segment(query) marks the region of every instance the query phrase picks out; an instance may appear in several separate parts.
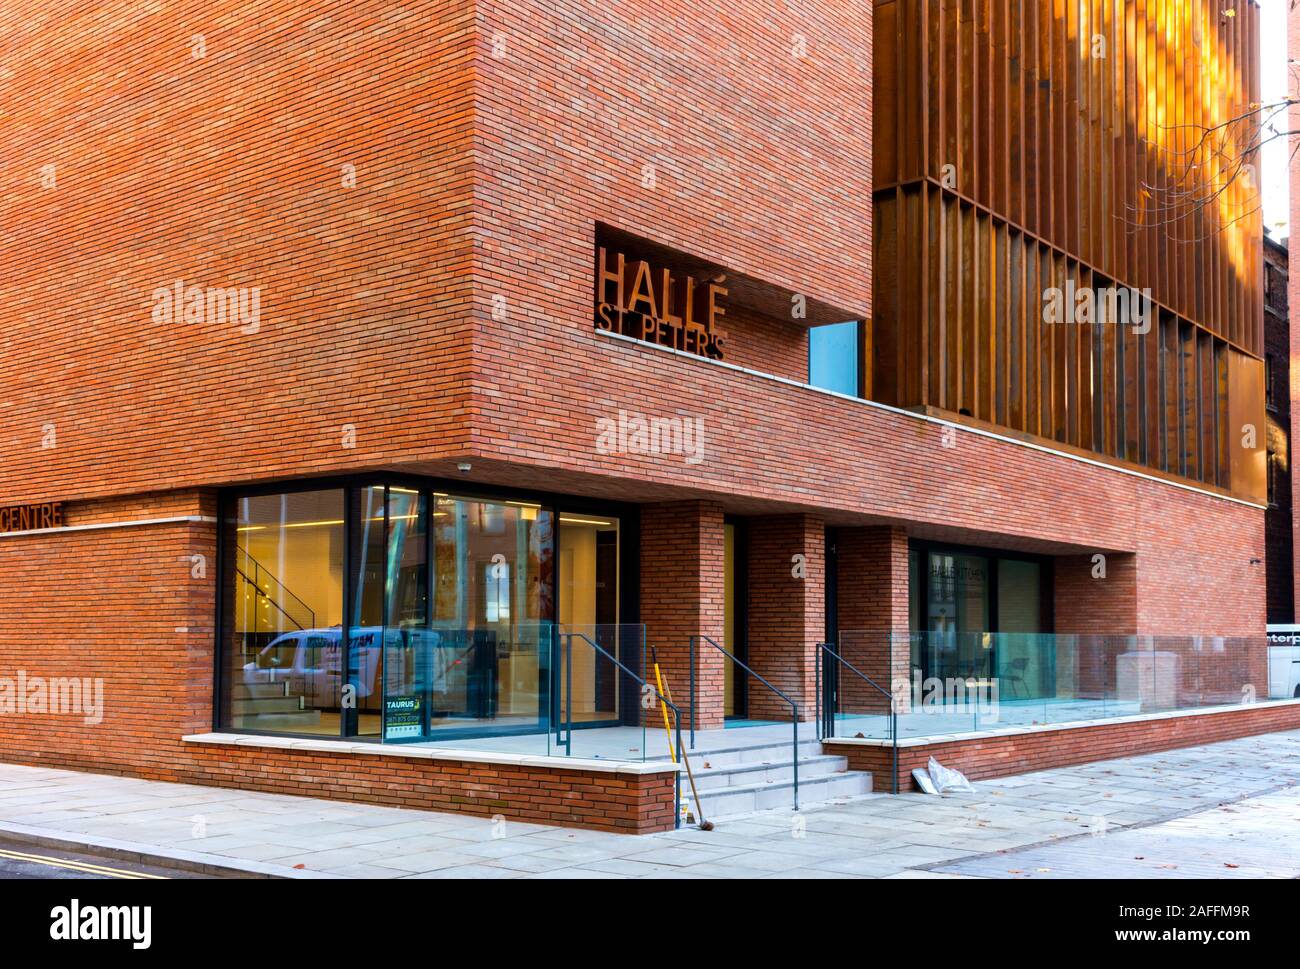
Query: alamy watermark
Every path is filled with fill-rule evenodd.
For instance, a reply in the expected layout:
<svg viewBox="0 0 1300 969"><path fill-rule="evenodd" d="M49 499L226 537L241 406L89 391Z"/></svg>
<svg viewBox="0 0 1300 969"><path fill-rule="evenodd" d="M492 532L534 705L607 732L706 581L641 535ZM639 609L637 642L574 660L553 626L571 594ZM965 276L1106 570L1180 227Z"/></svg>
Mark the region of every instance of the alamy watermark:
<svg viewBox="0 0 1300 969"><path fill-rule="evenodd" d="M185 324L236 325L245 336L259 332L261 321L261 287L207 287L185 283L183 279L175 279L171 285L156 288L151 295L153 302L152 321L160 326Z"/></svg>
<svg viewBox="0 0 1300 969"><path fill-rule="evenodd" d="M1048 287L1043 290L1042 321L1049 324L1111 324L1132 328L1137 335L1144 335L1151 330L1153 301L1150 289L1137 289L1125 287L1078 287L1073 280L1067 280L1066 287Z"/></svg>
<svg viewBox="0 0 1300 969"><path fill-rule="evenodd" d="M0 676L0 716L57 715L81 715L83 724L96 725L102 722L104 711L104 686L102 678L76 677L46 677L28 674L25 670L18 670L16 676Z"/></svg>
<svg viewBox="0 0 1300 969"><path fill-rule="evenodd" d="M981 724L996 723L999 719L999 680L993 677L922 677L920 670L914 670L911 679L898 677L892 683L894 709L916 713L936 715L975 715Z"/></svg>
<svg viewBox="0 0 1300 969"><path fill-rule="evenodd" d="M686 464L701 464L704 459L704 434L703 419L698 417L651 417L620 409L616 417L597 418L596 452L600 454L677 455L684 456Z"/></svg>
<svg viewBox="0 0 1300 969"><path fill-rule="evenodd" d="M152 907L148 906L82 905L79 899L73 897L67 905L53 907L50 912L51 923L49 933L50 938L55 941L128 941L135 950L150 949L151 943Z"/></svg>

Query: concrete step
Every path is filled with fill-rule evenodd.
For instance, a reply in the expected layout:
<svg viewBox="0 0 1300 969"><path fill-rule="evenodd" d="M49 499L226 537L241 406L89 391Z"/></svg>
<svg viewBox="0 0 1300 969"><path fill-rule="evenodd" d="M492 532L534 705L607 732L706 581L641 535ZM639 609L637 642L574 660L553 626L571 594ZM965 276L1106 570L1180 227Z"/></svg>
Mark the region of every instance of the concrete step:
<svg viewBox="0 0 1300 969"><path fill-rule="evenodd" d="M283 697L287 695L288 689L287 681L278 682L236 683L232 685L232 699L237 700L257 699L275 697Z"/></svg>
<svg viewBox="0 0 1300 969"><path fill-rule="evenodd" d="M789 741L781 742L768 742L750 745L739 744L721 748L689 750L689 740L684 735L683 742L692 761L692 767L706 763L716 768L738 764L789 761L793 744ZM822 755L821 742L815 739L801 739L798 747L800 759ZM667 760L667 755L654 759Z"/></svg>
<svg viewBox="0 0 1300 969"><path fill-rule="evenodd" d="M707 768L692 758L691 764L698 789L702 791L787 781L793 781L793 766L789 760L746 762ZM799 777L802 784L814 778L846 772L848 764L847 758L827 755L811 757L802 757L799 762Z"/></svg>
<svg viewBox="0 0 1300 969"><path fill-rule="evenodd" d="M791 807L793 802L793 783L789 781L774 781L699 791L705 817L710 819L743 815L765 810ZM861 796L872 792L872 776L865 772L845 772L814 777L807 780L800 778L799 795L801 808L839 798ZM689 784L683 784L683 796L687 798L692 814L695 809L694 801L690 797Z"/></svg>

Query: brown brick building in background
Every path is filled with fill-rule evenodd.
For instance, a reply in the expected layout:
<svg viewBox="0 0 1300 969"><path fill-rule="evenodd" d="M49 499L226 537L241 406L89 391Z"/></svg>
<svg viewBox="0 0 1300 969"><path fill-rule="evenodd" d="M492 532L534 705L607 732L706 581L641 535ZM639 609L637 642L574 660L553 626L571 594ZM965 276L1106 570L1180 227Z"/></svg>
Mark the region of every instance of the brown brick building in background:
<svg viewBox="0 0 1300 969"><path fill-rule="evenodd" d="M1291 399L1288 386L1291 357L1288 300L1289 278L1288 244L1264 237L1264 315L1266 404L1268 436L1268 509L1266 516L1267 614L1268 624L1294 624L1293 487L1290 463Z"/></svg>
<svg viewBox="0 0 1300 969"><path fill-rule="evenodd" d="M818 691L825 641L890 691L914 676L997 683L1025 702L1126 703L1126 715L1228 702L1264 679L1264 439L1263 329L1258 218L1195 212L1207 241L1174 247L1164 224L1122 231L1141 179L1170 183L1170 152L1140 110L1175 50L1224 90L1178 87L1179 111L1212 125L1228 105L1256 100L1257 7L1245 0L1181 5L1092 1L1058 21L1049 2L817 2L799 5L488 0L241 4L173 2L165 15L126 4L19 3L4 12L3 302L0 306L0 507L57 506L60 521L0 534L0 676L102 679L103 719L44 713L0 720L4 760L640 830L671 824L669 768L636 739L656 658L676 701L702 728L782 720L789 707L729 655L799 706L801 720L855 703L852 675ZM1097 319L1044 322L1046 292L1110 286L1151 290L1150 328ZM1167 670L1172 692L1155 704L1144 669Z"/></svg>

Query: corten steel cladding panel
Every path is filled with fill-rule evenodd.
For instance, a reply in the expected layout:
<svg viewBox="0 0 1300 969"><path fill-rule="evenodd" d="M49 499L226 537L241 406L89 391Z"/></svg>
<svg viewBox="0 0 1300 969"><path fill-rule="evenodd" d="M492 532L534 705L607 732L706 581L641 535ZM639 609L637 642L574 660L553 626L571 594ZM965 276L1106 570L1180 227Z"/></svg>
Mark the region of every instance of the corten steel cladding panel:
<svg viewBox="0 0 1300 969"><path fill-rule="evenodd" d="M1063 5L1053 0L888 0L876 3L876 278L874 395L887 402L957 413L1261 499L1266 491L1253 452L1262 450L1263 400L1223 402L1219 392L1242 386L1217 379L1217 360L1262 356L1261 214L1258 210L1257 158L1243 153L1255 127L1241 116L1258 98L1258 7L1249 0L1088 0ZM1043 291L1069 286L1149 290L1158 315L1144 334L1088 322L1066 327L1043 324ZM1163 429L1158 330L1189 323L1196 328L1188 354L1201 359L1175 387L1176 450L1154 446ZM1226 426L1220 415L1248 413L1257 444L1241 445L1241 423Z"/></svg>

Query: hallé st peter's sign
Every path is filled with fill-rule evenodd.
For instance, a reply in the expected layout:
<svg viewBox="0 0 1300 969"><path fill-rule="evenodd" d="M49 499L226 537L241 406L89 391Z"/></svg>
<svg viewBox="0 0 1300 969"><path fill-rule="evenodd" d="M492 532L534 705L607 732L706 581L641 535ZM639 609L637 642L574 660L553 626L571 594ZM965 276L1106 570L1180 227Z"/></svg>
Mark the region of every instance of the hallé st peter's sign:
<svg viewBox="0 0 1300 969"><path fill-rule="evenodd" d="M6 507L0 507L0 533L25 531L49 528L59 528L65 526L64 511L62 502L44 502Z"/></svg>
<svg viewBox="0 0 1300 969"><path fill-rule="evenodd" d="M715 360L724 360L726 335L719 322L726 314L721 302L729 293L718 281L700 283L687 274L652 265L644 260L629 261L624 253L608 251L604 246L598 248L597 284L595 323L597 329L616 333Z"/></svg>

